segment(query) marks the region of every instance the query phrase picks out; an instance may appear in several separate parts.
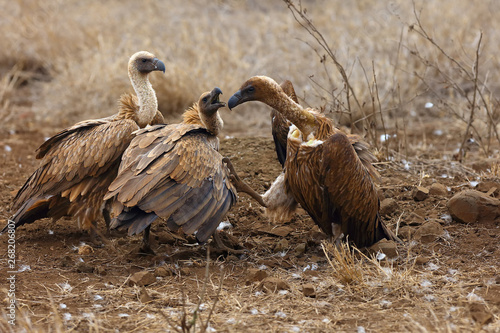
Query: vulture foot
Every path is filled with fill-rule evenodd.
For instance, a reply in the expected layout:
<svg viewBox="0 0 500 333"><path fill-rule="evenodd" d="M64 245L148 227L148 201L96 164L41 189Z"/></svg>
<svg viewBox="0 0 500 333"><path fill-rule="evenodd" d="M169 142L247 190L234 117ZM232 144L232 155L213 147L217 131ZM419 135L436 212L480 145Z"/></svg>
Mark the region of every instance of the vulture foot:
<svg viewBox="0 0 500 333"><path fill-rule="evenodd" d="M98 230L95 222L94 221L91 225L89 232L90 242L95 247L103 247L107 240L105 236Z"/></svg>
<svg viewBox="0 0 500 333"><path fill-rule="evenodd" d="M224 244L221 235L219 231L215 231L214 235L213 233L213 238L216 245L216 248L227 252L231 254L242 254L246 253L246 250L238 250L231 248Z"/></svg>
<svg viewBox="0 0 500 333"><path fill-rule="evenodd" d="M151 249L150 242L150 231L151 227L150 225L144 230L143 235L143 237L142 244L139 250L139 253L144 254L151 255L155 255L155 252Z"/></svg>
<svg viewBox="0 0 500 333"><path fill-rule="evenodd" d="M227 167L229 168L231 181L235 187L238 193L240 192L248 194L262 206L267 207L261 195L260 195L255 191L238 176L236 171L229 158L225 157L222 162L226 163Z"/></svg>

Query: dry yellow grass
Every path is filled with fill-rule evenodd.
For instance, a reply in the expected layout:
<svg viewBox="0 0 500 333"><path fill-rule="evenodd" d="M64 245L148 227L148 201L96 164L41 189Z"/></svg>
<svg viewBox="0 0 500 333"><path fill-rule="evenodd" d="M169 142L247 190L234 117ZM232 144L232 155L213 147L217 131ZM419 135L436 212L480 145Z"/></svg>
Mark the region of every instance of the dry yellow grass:
<svg viewBox="0 0 500 333"><path fill-rule="evenodd" d="M142 1L66 1L2 0L0 55L0 73L4 75L17 66L26 71L37 72L40 76L26 82L36 87L26 98L31 121L62 127L83 119L108 115L116 109L115 102L121 93L131 90L125 70L128 57L138 50L148 49L167 62L167 74L152 77L157 91L161 109L170 121L177 121L179 112L193 102L200 92L218 85L229 97L248 76L259 74L268 75L278 80L291 79L304 103L315 106L327 105L327 110L337 112L345 107L345 100L334 101L343 89L343 83L331 61L319 61L324 54L315 41L294 19L284 2L265 3L234 1ZM425 102L439 103L430 93L431 89L445 97L446 101L466 117L469 106L464 97L457 96L453 89L414 53L435 64L464 90L470 89L471 82L456 70L456 65L447 59L434 47L408 27L416 22L411 1L353 2L302 1L307 13L330 46L345 70L366 114L373 111L372 98L375 92L373 77L375 71L380 106L375 106L387 117L389 129L393 129L397 120L418 124L418 118L424 116L446 116L449 111L444 107L424 108ZM432 37L448 54L466 67L472 67L479 34L483 32L479 75L492 92L498 91L500 60L495 56L500 22L494 18L497 3L442 0L433 2L416 2L415 7L423 25ZM267 109L256 104L231 113L225 111L226 133L243 133L251 135L269 135ZM18 108L4 102L1 112L15 118ZM490 101L492 109L498 108L498 102L492 94ZM419 76L425 79L429 86L423 83Z"/></svg>

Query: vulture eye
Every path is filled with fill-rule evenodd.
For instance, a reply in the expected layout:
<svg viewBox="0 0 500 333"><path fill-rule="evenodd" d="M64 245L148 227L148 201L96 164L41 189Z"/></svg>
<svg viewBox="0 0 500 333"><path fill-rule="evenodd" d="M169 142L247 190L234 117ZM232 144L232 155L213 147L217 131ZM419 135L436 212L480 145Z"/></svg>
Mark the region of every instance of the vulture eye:
<svg viewBox="0 0 500 333"><path fill-rule="evenodd" d="M255 91L255 87L251 86L250 86L247 91L251 93L253 93Z"/></svg>
<svg viewBox="0 0 500 333"><path fill-rule="evenodd" d="M202 100L202 102L206 103L208 100L207 96L206 98L205 96Z"/></svg>
<svg viewBox="0 0 500 333"><path fill-rule="evenodd" d="M141 59L143 63L147 62L147 59L143 58Z"/></svg>

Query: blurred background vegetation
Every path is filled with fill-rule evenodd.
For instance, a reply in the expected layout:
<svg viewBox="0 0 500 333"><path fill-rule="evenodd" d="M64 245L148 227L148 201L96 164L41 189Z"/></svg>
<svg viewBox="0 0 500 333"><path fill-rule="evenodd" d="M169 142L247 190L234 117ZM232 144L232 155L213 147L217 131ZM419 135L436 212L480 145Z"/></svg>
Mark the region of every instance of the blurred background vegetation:
<svg viewBox="0 0 500 333"><path fill-rule="evenodd" d="M292 2L292 9L286 1L152 1L109 0L105 1L20 0L16 1L0 0L2 10L0 22L0 102L1 130L43 129L49 135L80 120L107 116L116 112L116 101L122 93L132 90L127 75L127 61L137 50L149 50L166 63L166 74L152 73L151 78L159 100L159 107L169 122L180 121L180 113L198 98L201 93L217 86L223 90L226 101L250 75L267 75L279 82L285 79L292 80L302 105L321 107L337 122L364 134L376 148L401 150L413 146L425 147L429 135L436 135L451 143L450 152L456 151L463 137L471 136L478 140L486 155L492 154L498 141L497 131L500 76L498 42L500 36L499 1L444 0L426 1L342 1L312 0ZM231 111L221 111L226 124L224 135L239 136L270 136L269 109L255 102ZM322 47L315 34L307 30L308 25L314 27L324 43ZM390 138L398 138L392 148L387 145ZM347 96L346 77L352 90ZM346 72L344 78L339 71L339 65Z"/></svg>

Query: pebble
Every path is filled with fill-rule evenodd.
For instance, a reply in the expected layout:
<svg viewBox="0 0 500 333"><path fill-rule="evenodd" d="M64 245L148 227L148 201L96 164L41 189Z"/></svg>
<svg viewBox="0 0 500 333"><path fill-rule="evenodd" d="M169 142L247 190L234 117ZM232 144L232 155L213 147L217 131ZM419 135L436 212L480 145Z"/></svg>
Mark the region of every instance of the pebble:
<svg viewBox="0 0 500 333"><path fill-rule="evenodd" d="M382 200L380 204L380 209L379 211L381 216L387 216L393 214L398 210L399 206L396 200L392 198L387 198L383 200Z"/></svg>
<svg viewBox="0 0 500 333"><path fill-rule="evenodd" d="M148 293L145 287L143 286L140 290L139 294L139 298L142 303L147 303L152 301L153 299Z"/></svg>
<svg viewBox="0 0 500 333"><path fill-rule="evenodd" d="M274 277L265 277L267 278L263 279L259 285L260 289L267 292L276 292L280 290L290 290L290 288L288 284L284 280Z"/></svg>
<svg viewBox="0 0 500 333"><path fill-rule="evenodd" d="M141 271L133 274L130 278L128 282L129 286L137 285L140 286L144 286L149 285L157 281L155 277L151 272L147 271Z"/></svg>
<svg viewBox="0 0 500 333"><path fill-rule="evenodd" d="M284 239L279 240L276 244L274 248L274 252L276 253L278 252L282 252L286 251L289 247L289 243L287 239L283 238Z"/></svg>
<svg viewBox="0 0 500 333"><path fill-rule="evenodd" d="M390 241L385 239L381 240L370 247L369 250L373 252L374 253L381 252L385 254L388 258L394 258L398 256L398 253L396 244L394 241Z"/></svg>
<svg viewBox="0 0 500 333"><path fill-rule="evenodd" d="M93 273L94 269L94 267L84 262L78 262L76 265L76 271L79 273Z"/></svg>
<svg viewBox="0 0 500 333"><path fill-rule="evenodd" d="M429 193L429 189L426 188L421 186L416 186L413 191L412 196L415 201L422 201L426 199L428 197Z"/></svg>
<svg viewBox="0 0 500 333"><path fill-rule="evenodd" d="M310 297L314 298L316 297L316 293L315 289L313 285L309 283L302 285L302 292L305 297Z"/></svg>
<svg viewBox="0 0 500 333"><path fill-rule="evenodd" d="M429 194L431 195L438 196L446 196L448 193L447 187L444 185L440 183L433 183L430 188L429 190Z"/></svg>
<svg viewBox="0 0 500 333"><path fill-rule="evenodd" d="M491 197L481 192L474 190L466 190L456 194L448 201L447 206L451 216L455 220L462 223L478 223L497 220L500 219L500 200Z"/></svg>
<svg viewBox="0 0 500 333"><path fill-rule="evenodd" d="M303 254L306 250L306 243L302 243L298 244L295 248L294 251L296 255L300 255Z"/></svg>
<svg viewBox="0 0 500 333"><path fill-rule="evenodd" d="M255 282L259 282L263 280L268 277L268 273L264 270L254 269L249 269L248 273L248 277L246 283L248 285L249 285Z"/></svg>
<svg viewBox="0 0 500 333"><path fill-rule="evenodd" d="M175 274L171 271L173 270L167 269L166 267L160 266L162 267L157 267L154 272L154 275L157 277L165 277L174 275Z"/></svg>
<svg viewBox="0 0 500 333"><path fill-rule="evenodd" d="M438 222L434 221L429 221L420 226L415 232L414 237L414 239L418 240L422 243L430 243L436 240L436 239L444 234L444 230L442 226Z"/></svg>
<svg viewBox="0 0 500 333"><path fill-rule="evenodd" d="M472 319L476 322L482 326L483 325L491 323L493 320L493 316L491 312L484 304L475 302L469 305L469 309Z"/></svg>

